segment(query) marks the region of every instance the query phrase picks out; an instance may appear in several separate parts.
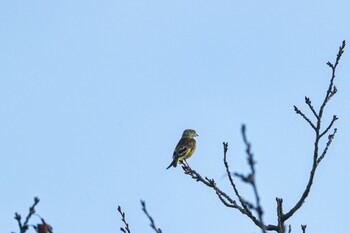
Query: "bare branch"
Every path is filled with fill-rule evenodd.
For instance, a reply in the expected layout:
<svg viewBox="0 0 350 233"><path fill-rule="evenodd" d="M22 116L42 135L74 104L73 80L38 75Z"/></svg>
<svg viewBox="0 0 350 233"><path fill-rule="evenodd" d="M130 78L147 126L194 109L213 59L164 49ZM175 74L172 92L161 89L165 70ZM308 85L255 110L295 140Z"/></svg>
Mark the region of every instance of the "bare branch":
<svg viewBox="0 0 350 233"><path fill-rule="evenodd" d="M343 40L342 44L339 48L339 50L337 56L336 61L334 65L329 62L326 64L330 66L332 70L332 74L327 92L323 102L320 108L318 116L321 118L323 114L323 111L327 103L333 95L337 92L337 88L334 86L334 82L336 71L337 66L339 63L341 57L344 52L344 51L346 44L345 40Z"/></svg>
<svg viewBox="0 0 350 233"><path fill-rule="evenodd" d="M284 233L285 231L283 215L283 210L282 206L283 200L282 198L276 198L277 204L277 209L278 225L278 233Z"/></svg>
<svg viewBox="0 0 350 233"><path fill-rule="evenodd" d="M130 233L129 225L126 220L125 218L125 214L122 210L120 206L118 206L118 211L120 214L122 218L123 223L124 221L125 227L126 228L121 227L120 230L125 233Z"/></svg>
<svg viewBox="0 0 350 233"><path fill-rule="evenodd" d="M223 143L224 147L224 163L228 177L229 177L230 183L236 195L245 211L250 214L247 216L253 216L253 215L249 209L246 203L240 195L235 183L234 182L231 174L232 174L229 169L229 166L227 162L227 157L228 145L227 141L225 144L225 142Z"/></svg>
<svg viewBox="0 0 350 233"><path fill-rule="evenodd" d="M232 174L229 169L229 164L228 166L227 159L228 143L223 142L224 148L224 163L226 170L228 176L232 187L241 204L245 211L247 216L253 220L253 222L261 228L264 233L266 228L262 220L262 213L261 209L260 204L256 207L259 217L259 221L256 220L256 218L250 210L249 207L252 209L253 205L243 199L238 190L234 182L231 174ZM243 124L242 128L242 132L244 140L247 146L248 162L252 168L252 173L253 181L250 183L254 186L255 186L254 177L254 172L255 172L254 168L254 164L253 157L250 151L250 144L247 142L245 134L245 128ZM259 196L258 199L259 201Z"/></svg>
<svg viewBox="0 0 350 233"><path fill-rule="evenodd" d="M306 229L307 225L301 225L302 232L305 233L306 233Z"/></svg>
<svg viewBox="0 0 350 233"><path fill-rule="evenodd" d="M15 217L14 217L17 221L19 226L20 232L22 228L23 227L21 221L21 215L16 212L15 215Z"/></svg>
<svg viewBox="0 0 350 233"><path fill-rule="evenodd" d="M23 224L21 222L21 215L16 212L14 217L17 221L19 226L20 232L20 233L24 233L28 230L29 226L28 224L30 219L35 212L35 208L38 203L39 203L40 199L38 197L34 197L34 201L33 205L29 208L29 212Z"/></svg>
<svg viewBox="0 0 350 233"><path fill-rule="evenodd" d="M258 214L259 219L263 224L263 210L260 202L260 198L257 187L256 183L255 174L256 174L255 169L255 163L253 154L251 151L251 145L248 141L246 134L246 128L243 124L241 129L242 133L243 141L246 146L246 151L248 159L248 163L251 170L251 173L247 176L249 177L248 181L250 181L249 183L251 184L253 189L256 202L256 208L255 208ZM263 233L267 232L265 230L265 229L262 229Z"/></svg>
<svg viewBox="0 0 350 233"><path fill-rule="evenodd" d="M328 141L324 150L321 155L317 160L317 164L319 164L325 156L334 138L337 131L337 128L335 128L333 132L333 133L328 136Z"/></svg>
<svg viewBox="0 0 350 233"><path fill-rule="evenodd" d="M250 174L246 176L242 174L235 172L234 175L242 180L242 182L248 183L251 184L253 182L253 178L251 174Z"/></svg>
<svg viewBox="0 0 350 233"><path fill-rule="evenodd" d="M313 106L309 97L305 97L305 102L309 107L312 112L316 118L317 119L319 119L319 117L316 112Z"/></svg>
<svg viewBox="0 0 350 233"><path fill-rule="evenodd" d="M217 187L215 182L214 179L210 179L206 177L204 178L198 173L194 170L186 166L183 166L184 173L192 177L192 179L197 180L195 181L200 182L213 189L214 189L221 201L223 197L226 201L228 201L232 206L230 207L234 208L238 208L237 209L241 208L231 197ZM224 202L223 203L226 205Z"/></svg>
<svg viewBox="0 0 350 233"><path fill-rule="evenodd" d="M334 70L336 68L339 62L341 57L344 52L345 47L346 45L346 41L344 40L343 39L342 44L339 48L339 51L337 55L336 61L334 66Z"/></svg>
<svg viewBox="0 0 350 233"><path fill-rule="evenodd" d="M205 178L205 179L198 173L194 170L189 167L183 166L184 173L190 176L195 180L202 183L211 188L215 191L217 195L220 200L225 206L239 210L242 214L247 215L256 225L262 229L264 228L265 229L271 231L277 231L277 226L272 225L268 225L268 226L264 225L252 214L250 210L248 211L237 204L235 200L234 200L228 195L220 189L217 186L214 180L215 179L210 179L206 177Z"/></svg>
<svg viewBox="0 0 350 233"><path fill-rule="evenodd" d="M292 207L290 211L283 215L283 221L285 221L291 217L302 205L305 201L307 197L310 192L316 170L318 165L322 160L325 156L334 138L335 134L337 130L335 128L333 133L329 135L327 144L320 157L319 154L319 145L321 137L325 135L332 127L335 121L338 119L336 115L334 115L332 120L329 126L321 133L321 123L323 115L324 110L328 102L333 95L337 92L337 88L334 85L334 81L336 69L342 54L343 54L345 46L345 42L344 40L341 47L340 45L339 51L337 55L336 61L334 65L328 61L327 65L332 69L332 74L328 88L323 102L320 107L318 115L316 127L295 105L294 108L296 113L301 115L311 126L315 131L314 154L313 159L313 163L312 168L310 172L309 180L305 189L302 195L294 207ZM306 97L306 103L313 108L310 100Z"/></svg>
<svg viewBox="0 0 350 233"><path fill-rule="evenodd" d="M24 223L23 226L24 227L28 225L29 220L31 217L35 212L35 206L39 203L40 199L38 197L34 197L34 204L30 207L29 212L29 214L28 214ZM20 232L22 233L22 231ZM23 232L25 232L24 230Z"/></svg>
<svg viewBox="0 0 350 233"><path fill-rule="evenodd" d="M322 138L331 128L336 120L338 120L338 117L335 115L333 115L333 118L331 122L327 128L325 129L323 133L321 133L319 137Z"/></svg>
<svg viewBox="0 0 350 233"><path fill-rule="evenodd" d="M315 131L316 129L316 127L315 126L307 116L300 110L295 106L294 107L295 112L303 117L310 125Z"/></svg>
<svg viewBox="0 0 350 233"><path fill-rule="evenodd" d="M151 222L150 225L153 230L157 233L162 233L162 230L159 228L157 228L153 219L149 214L146 208L146 204L145 201L143 201L141 200L142 209L143 211L146 215L150 221Z"/></svg>

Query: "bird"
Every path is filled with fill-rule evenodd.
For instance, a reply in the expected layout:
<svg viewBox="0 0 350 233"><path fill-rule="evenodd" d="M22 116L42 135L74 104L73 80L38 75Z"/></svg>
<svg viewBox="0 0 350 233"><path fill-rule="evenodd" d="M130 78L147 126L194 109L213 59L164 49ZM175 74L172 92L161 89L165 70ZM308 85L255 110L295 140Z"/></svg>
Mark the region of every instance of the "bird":
<svg viewBox="0 0 350 233"><path fill-rule="evenodd" d="M195 130L191 129L185 129L183 133L181 138L175 148L172 159L173 159L169 166L165 169L169 169L171 166L176 167L178 162L182 163L183 162L187 163L186 164L188 168L189 166L186 161L189 158L194 154L196 147L196 142L194 138L198 136L198 135Z"/></svg>

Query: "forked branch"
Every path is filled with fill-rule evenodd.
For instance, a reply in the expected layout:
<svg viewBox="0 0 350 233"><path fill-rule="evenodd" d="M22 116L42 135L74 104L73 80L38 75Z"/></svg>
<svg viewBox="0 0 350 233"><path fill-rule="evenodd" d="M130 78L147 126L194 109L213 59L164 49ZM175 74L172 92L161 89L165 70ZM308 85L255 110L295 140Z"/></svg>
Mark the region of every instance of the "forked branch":
<svg viewBox="0 0 350 233"><path fill-rule="evenodd" d="M190 176L198 182L200 182L213 189L222 203L226 206L238 210L252 220L257 226L261 228L263 232L268 231L275 231L279 233L285 233L285 223L295 212L299 210L305 201L309 194L312 186L316 170L321 161L324 159L333 140L338 129L334 128L332 133L328 135L328 140L323 149L320 149L321 138L327 134L333 127L338 118L335 114L326 128L322 129L321 125L325 108L333 96L337 93L337 89L334 84L336 69L338 65L345 48L345 40L340 47L334 64L328 62L327 65L332 69L332 73L327 91L324 100L318 110L316 110L309 97L305 97L305 102L316 119L315 121L311 120L305 113L301 111L298 107L294 106L295 112L303 118L308 123L315 133L314 149L313 154L313 163L305 190L295 205L287 212L283 213L283 198L276 198L277 204L277 225L265 225L263 221L263 211L261 206L260 199L256 185L255 178L255 164L249 143L246 137L245 128L243 124L242 129L243 141L246 146L246 151L248 158L248 165L250 166L251 170L249 174L245 175L238 173L234 173L236 177L240 178L244 182L252 185L255 197L255 205L245 200L245 199L239 192L232 176L227 160L228 143L224 143L224 164L230 183L239 202L237 203L234 199L217 187L214 179L203 178L201 175L189 167L185 166L183 168L186 174ZM255 217L251 210L254 209L257 213L259 217ZM303 232L305 232L306 226L302 225ZM291 226L289 226L289 232L291 232Z"/></svg>
<svg viewBox="0 0 350 233"><path fill-rule="evenodd" d="M305 201L310 192L316 170L319 164L325 156L335 136L338 129L334 128L333 133L329 134L327 144L320 155L320 141L323 136L333 127L333 125L338 118L335 114L330 123L322 133L321 126L321 122L322 124L324 110L327 104L336 93L337 89L334 84L334 80L336 75L336 69L339 63L341 57L344 51L346 43L343 41L340 47L334 65L328 61L327 64L332 70L330 82L324 99L318 111L316 124L313 124L309 118L302 112L296 107L295 108L296 113L302 116L311 126L315 130L315 134L313 162L312 168L310 172L309 180L305 189L302 195L297 203L291 209L291 210L284 214L282 220L285 221L291 217L302 205ZM315 115L314 107L311 103L310 99L306 97L306 103L310 108Z"/></svg>

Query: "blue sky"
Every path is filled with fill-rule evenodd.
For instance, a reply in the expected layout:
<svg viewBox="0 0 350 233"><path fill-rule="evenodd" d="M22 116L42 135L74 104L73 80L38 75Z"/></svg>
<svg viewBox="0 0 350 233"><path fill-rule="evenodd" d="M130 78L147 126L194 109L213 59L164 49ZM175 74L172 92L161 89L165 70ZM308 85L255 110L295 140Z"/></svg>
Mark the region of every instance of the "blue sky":
<svg viewBox="0 0 350 233"><path fill-rule="evenodd" d="M233 171L248 172L240 131L241 123L247 124L247 131L257 162L258 184L265 213L265 222L276 224L276 197L284 198L285 210L290 209L300 196L306 184L312 161L313 133L306 123L292 111L295 104L311 116L304 102L304 96L308 95L317 107L323 99L331 73L325 62L334 60L342 40L349 40L349 2L344 0L326 1L165 1L42 1L29 1L1 1L0 6L0 142L1 232L17 231L17 224L13 218L15 211L26 214L34 196L42 198L36 211L53 226L55 232L118 232L122 223L116 207L121 204L133 232L151 232L148 220L141 210L140 199L145 200L149 211L164 232L261 232L247 218L223 206L212 191L184 175L181 169L164 170L170 162L173 150L184 128L193 128L199 133L197 151L189 161L190 165L201 174L215 179L220 187L229 192L228 180L224 178L222 141L229 141L229 160ZM293 232L301 232L299 224L308 224L308 232L342 232L347 226L349 165L350 161L347 146L350 136L350 112L347 102L350 98L349 53L347 48L338 69L336 81L338 92L326 110L325 125L334 113L340 118L336 125L339 130L328 154L318 169L312 191L304 206L292 219ZM252 198L251 188L239 183L239 188L247 198ZM33 223L40 220L34 217Z"/></svg>

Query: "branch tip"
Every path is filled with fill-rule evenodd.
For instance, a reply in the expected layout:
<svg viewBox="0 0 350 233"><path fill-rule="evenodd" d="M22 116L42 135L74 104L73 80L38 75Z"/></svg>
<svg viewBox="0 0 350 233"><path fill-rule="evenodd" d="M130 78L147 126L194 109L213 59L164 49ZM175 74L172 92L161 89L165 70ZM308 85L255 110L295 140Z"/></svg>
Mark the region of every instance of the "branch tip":
<svg viewBox="0 0 350 233"><path fill-rule="evenodd" d="M309 97L305 96L305 103L307 104L311 104L311 101Z"/></svg>
<svg viewBox="0 0 350 233"><path fill-rule="evenodd" d="M333 69L334 67L332 63L328 61L326 64L331 68Z"/></svg>
<svg viewBox="0 0 350 233"><path fill-rule="evenodd" d="M306 233L306 229L307 225L301 225L302 232L305 233Z"/></svg>

